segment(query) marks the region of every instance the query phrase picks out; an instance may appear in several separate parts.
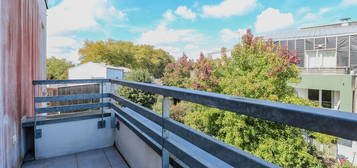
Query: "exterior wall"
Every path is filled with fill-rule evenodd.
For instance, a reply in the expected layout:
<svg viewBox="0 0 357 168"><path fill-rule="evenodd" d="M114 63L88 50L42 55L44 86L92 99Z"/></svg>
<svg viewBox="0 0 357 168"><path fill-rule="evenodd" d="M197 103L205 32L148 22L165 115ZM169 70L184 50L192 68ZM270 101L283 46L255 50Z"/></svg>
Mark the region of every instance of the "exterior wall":
<svg viewBox="0 0 357 168"><path fill-rule="evenodd" d="M139 137L127 127L124 123L120 121L120 130L115 129L115 143L118 148L118 149L128 163L130 167L137 168L160 168L162 167L161 162L161 156L159 155L148 145Z"/></svg>
<svg viewBox="0 0 357 168"><path fill-rule="evenodd" d="M59 123L55 124L41 125L37 126L37 129L42 129L42 137L35 140L36 151L36 155L37 159L41 159L65 155L75 153L96 149L112 146L114 143L114 132L112 127L111 129L111 117L105 117L106 127L101 129L97 129L97 124L100 118L84 120L67 122Z"/></svg>
<svg viewBox="0 0 357 168"><path fill-rule="evenodd" d="M0 3L0 59L1 57L0 66L0 121L0 168L12 168L19 167L21 162L20 146L21 124L20 120L25 116L33 116L33 99L34 91L32 85L32 80L37 79L44 79L44 73L45 47L46 43L43 41L46 36L46 5L44 0L1 0Z"/></svg>
<svg viewBox="0 0 357 168"><path fill-rule="evenodd" d="M124 75L124 74L123 70L108 68L107 67L106 78L111 79L123 79Z"/></svg>
<svg viewBox="0 0 357 168"><path fill-rule="evenodd" d="M353 165L356 166L357 166L357 142L353 141L352 143L352 147L345 146L343 145L337 144L338 152L339 155L343 155L348 158L348 160L352 163L353 161Z"/></svg>
<svg viewBox="0 0 357 168"><path fill-rule="evenodd" d="M334 75L322 74L302 74L300 83L295 84L291 84L289 85L295 88L313 89L332 90L336 91L340 91L340 101L341 99L340 109L341 111L352 112L353 110L353 94L354 88L353 81L354 77L351 75L345 74L337 75L339 74Z"/></svg>
<svg viewBox="0 0 357 168"><path fill-rule="evenodd" d="M98 64L89 62L90 63L83 64L69 69L68 72L68 79L90 79L101 78L105 78L106 76L106 68Z"/></svg>

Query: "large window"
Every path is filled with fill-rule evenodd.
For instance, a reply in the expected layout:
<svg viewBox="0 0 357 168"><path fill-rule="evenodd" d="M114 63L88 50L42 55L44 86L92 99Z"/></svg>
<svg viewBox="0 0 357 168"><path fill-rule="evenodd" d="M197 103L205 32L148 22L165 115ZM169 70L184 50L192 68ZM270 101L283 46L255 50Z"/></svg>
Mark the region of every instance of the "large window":
<svg viewBox="0 0 357 168"><path fill-rule="evenodd" d="M324 108L337 109L338 109L338 106L340 99L339 95L339 91L325 90L312 89L308 89L308 99L317 103L322 107Z"/></svg>
<svg viewBox="0 0 357 168"><path fill-rule="evenodd" d="M315 102L319 103L319 90L313 89L309 89L308 92L308 99Z"/></svg>
<svg viewBox="0 0 357 168"><path fill-rule="evenodd" d="M308 68L335 68L337 60L336 59L336 50L314 50L310 51L306 51L305 54L305 60L307 60L307 63L304 65Z"/></svg>

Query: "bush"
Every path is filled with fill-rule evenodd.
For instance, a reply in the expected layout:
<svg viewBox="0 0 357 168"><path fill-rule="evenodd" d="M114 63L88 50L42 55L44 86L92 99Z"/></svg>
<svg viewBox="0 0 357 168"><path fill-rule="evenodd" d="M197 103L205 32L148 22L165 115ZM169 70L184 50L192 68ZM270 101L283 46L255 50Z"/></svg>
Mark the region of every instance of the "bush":
<svg viewBox="0 0 357 168"><path fill-rule="evenodd" d="M152 106L156 101L156 95L151 93L127 87L121 86L117 91L119 95L128 99L132 101L148 108L151 108ZM124 79L139 82L148 83L152 83L153 79L149 72L146 70L140 69L132 72L128 74L128 76Z"/></svg>

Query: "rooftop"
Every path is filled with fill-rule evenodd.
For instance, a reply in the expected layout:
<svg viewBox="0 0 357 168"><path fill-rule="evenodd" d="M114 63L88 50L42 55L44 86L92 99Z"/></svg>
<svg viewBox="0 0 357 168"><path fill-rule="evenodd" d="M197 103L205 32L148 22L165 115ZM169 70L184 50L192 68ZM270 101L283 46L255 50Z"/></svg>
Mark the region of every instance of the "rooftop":
<svg viewBox="0 0 357 168"><path fill-rule="evenodd" d="M357 22L348 22L348 25L343 25L344 23L325 25L312 27L308 27L295 30L279 31L270 33L264 36L265 39L290 39L305 38L312 37L331 36L344 35L357 34Z"/></svg>

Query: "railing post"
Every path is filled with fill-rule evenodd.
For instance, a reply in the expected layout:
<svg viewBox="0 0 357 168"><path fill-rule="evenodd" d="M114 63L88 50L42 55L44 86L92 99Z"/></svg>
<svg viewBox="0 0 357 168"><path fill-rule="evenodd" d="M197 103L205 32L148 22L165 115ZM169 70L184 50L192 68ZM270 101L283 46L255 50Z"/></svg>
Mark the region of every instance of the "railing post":
<svg viewBox="0 0 357 168"><path fill-rule="evenodd" d="M34 101L33 99L34 110L33 108L34 112L34 128L33 126L34 132L34 151L33 155L34 153L34 158L36 161L37 157L36 152L36 147L37 131L37 122L36 107L36 103L35 99L36 95L36 85L32 85L33 87L33 97Z"/></svg>
<svg viewBox="0 0 357 168"><path fill-rule="evenodd" d="M166 141L169 135L168 129L167 131L165 128L164 120L165 120L169 118L169 113L170 113L169 109L170 105L170 102L168 97L164 96L162 104L162 157L162 168L169 168L169 153L165 148L165 139Z"/></svg>

